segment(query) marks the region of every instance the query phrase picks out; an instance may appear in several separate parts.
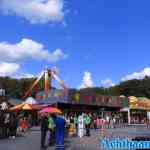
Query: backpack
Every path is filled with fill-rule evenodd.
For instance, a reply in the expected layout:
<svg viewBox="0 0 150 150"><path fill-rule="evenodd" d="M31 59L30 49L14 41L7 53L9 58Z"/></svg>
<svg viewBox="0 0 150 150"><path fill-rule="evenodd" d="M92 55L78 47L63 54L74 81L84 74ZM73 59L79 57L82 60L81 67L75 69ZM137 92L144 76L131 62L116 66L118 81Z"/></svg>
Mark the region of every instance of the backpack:
<svg viewBox="0 0 150 150"><path fill-rule="evenodd" d="M48 120L48 128L53 130L55 126L54 119L53 121L52 117L49 117Z"/></svg>

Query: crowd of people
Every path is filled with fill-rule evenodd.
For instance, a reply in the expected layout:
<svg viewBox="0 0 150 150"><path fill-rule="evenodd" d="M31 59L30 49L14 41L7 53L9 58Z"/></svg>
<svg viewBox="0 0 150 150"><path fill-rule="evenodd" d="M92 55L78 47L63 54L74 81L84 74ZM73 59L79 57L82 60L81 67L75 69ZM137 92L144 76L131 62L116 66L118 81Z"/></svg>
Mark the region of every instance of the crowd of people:
<svg viewBox="0 0 150 150"><path fill-rule="evenodd" d="M44 114L42 114L40 122L41 126L41 148L44 149L49 145L55 144L56 148L56 150L64 150L64 146L65 130L65 124L66 124L65 120L62 116L58 115L53 115L55 114L51 115L46 113Z"/></svg>
<svg viewBox="0 0 150 150"><path fill-rule="evenodd" d="M4 138L9 137L15 138L16 136L17 128L18 124L17 119L15 115L16 114L4 113L0 113L0 138Z"/></svg>
<svg viewBox="0 0 150 150"><path fill-rule="evenodd" d="M41 116L41 148L45 148L45 145L50 145L54 144L59 147L61 146L64 147L64 137L67 136L77 136L81 138L84 136L90 136L90 130L92 123L92 118L91 114L87 114L83 113L76 115L68 115L70 116L65 115L60 117L60 116L52 114L46 114L46 113Z"/></svg>
<svg viewBox="0 0 150 150"><path fill-rule="evenodd" d="M73 135L78 135L80 130L78 129L82 128L84 129L84 133L88 136L90 136L89 128L90 129L92 128L95 129L101 128L102 124L106 126L105 127L109 128L113 128L118 124L124 123L123 122L122 117L118 116L111 117L107 115L105 117L101 117L100 115L90 113L86 113L80 114L82 113L77 114L73 113L75 114L66 114L62 117L65 119L66 123L66 130L68 133L70 135L75 136ZM13 136L11 137L15 138L17 131L20 132L25 132L32 127L33 123L33 119L31 116L31 115L26 116L26 117L22 115L21 117L20 115L13 113L2 113L1 111L0 116L0 137L8 137ZM48 126L51 131L55 128L54 122L52 118L48 117L48 122L49 122ZM39 119L38 122L40 122ZM80 127L81 126L83 127Z"/></svg>
<svg viewBox="0 0 150 150"><path fill-rule="evenodd" d="M90 129L94 129L96 130L102 128L102 125L105 128L113 128L120 127L126 124L128 124L127 123L121 115L119 114L104 115L104 116L97 114L88 113L84 113L82 114L69 114L65 116L65 121L66 119L67 126L69 130L68 132L70 136L78 135L80 130L80 128L83 128L84 130L84 135L90 136ZM82 127L80 127L80 122L81 122L81 125ZM81 121L79 120L83 120Z"/></svg>
<svg viewBox="0 0 150 150"><path fill-rule="evenodd" d="M84 136L84 135L89 136L90 136L90 130L92 123L92 118L91 114L81 113L83 114L79 114L69 115L65 116L66 123L66 127L68 130L68 135L71 136L79 136L80 138Z"/></svg>
<svg viewBox="0 0 150 150"><path fill-rule="evenodd" d="M132 115L134 116L131 116L131 124L145 124L149 123L149 119L148 121L147 117L141 116L140 117L136 115Z"/></svg>
<svg viewBox="0 0 150 150"><path fill-rule="evenodd" d="M11 138L15 139L15 138L17 135L17 133L24 133L31 128L33 123L32 124L32 119L30 114L28 117L26 117L23 115L19 115L16 113L4 112L0 112L0 138Z"/></svg>
<svg viewBox="0 0 150 150"><path fill-rule="evenodd" d="M84 137L85 136L89 137L91 134L90 130L93 129L95 130L100 129L103 127L106 128L116 128L125 123L126 122L123 117L119 114L110 114L78 113L67 113L62 115L62 116L54 114L43 113L42 115L39 115L38 119L38 123L41 127L41 148L44 149L46 145L51 145L55 144L58 149L60 148L64 149L64 140L65 136L76 136L80 138ZM0 112L0 138L10 138L15 139L16 136L18 132L21 133L25 133L34 125L33 120L34 120L30 114L27 116L15 113L4 112Z"/></svg>

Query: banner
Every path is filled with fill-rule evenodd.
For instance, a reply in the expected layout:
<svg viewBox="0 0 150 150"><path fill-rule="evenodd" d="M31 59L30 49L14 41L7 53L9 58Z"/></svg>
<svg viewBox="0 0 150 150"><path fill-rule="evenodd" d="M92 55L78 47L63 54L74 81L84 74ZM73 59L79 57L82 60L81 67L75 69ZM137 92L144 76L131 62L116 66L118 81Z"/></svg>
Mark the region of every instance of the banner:
<svg viewBox="0 0 150 150"><path fill-rule="evenodd" d="M123 98L118 96L110 96L94 95L86 95L77 93L75 94L74 95L72 99L70 99L72 104L76 103L77 104L95 105L101 106L116 107L123 107L124 105L124 103L128 104L128 100L127 98ZM125 100L126 102L124 102Z"/></svg>
<svg viewBox="0 0 150 150"><path fill-rule="evenodd" d="M130 109L137 109L146 110L150 110L150 100L149 100L146 98L141 98L139 97L140 98L136 97L131 96L133 97L129 97L129 105Z"/></svg>

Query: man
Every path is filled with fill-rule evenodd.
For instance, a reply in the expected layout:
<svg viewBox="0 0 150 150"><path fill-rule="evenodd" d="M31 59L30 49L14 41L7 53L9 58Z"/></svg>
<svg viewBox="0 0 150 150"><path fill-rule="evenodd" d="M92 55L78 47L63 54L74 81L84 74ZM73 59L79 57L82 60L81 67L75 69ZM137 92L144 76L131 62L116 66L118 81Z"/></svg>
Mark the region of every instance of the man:
<svg viewBox="0 0 150 150"><path fill-rule="evenodd" d="M0 138L4 138L4 115L1 111L0 114Z"/></svg>
<svg viewBox="0 0 150 150"><path fill-rule="evenodd" d="M15 139L17 130L17 119L15 115L16 114L11 114L10 118L9 131L9 137Z"/></svg>
<svg viewBox="0 0 150 150"><path fill-rule="evenodd" d="M78 135L81 139L84 135L84 115L83 114L79 116L78 121Z"/></svg>
<svg viewBox="0 0 150 150"><path fill-rule="evenodd" d="M65 119L60 116L58 116L54 118L54 120L56 127L56 146L55 150L64 150L65 149L64 146L64 142L65 128Z"/></svg>
<svg viewBox="0 0 150 150"><path fill-rule="evenodd" d="M4 124L4 136L5 138L9 136L9 130L10 118L10 114L8 112L6 115L5 113Z"/></svg>
<svg viewBox="0 0 150 150"><path fill-rule="evenodd" d="M41 122L41 148L44 149L46 148L45 144L47 129L48 131L48 119L45 113L42 117Z"/></svg>
<svg viewBox="0 0 150 150"><path fill-rule="evenodd" d="M90 129L91 121L91 117L87 114L85 117L85 122L86 132L86 136L90 136Z"/></svg>
<svg viewBox="0 0 150 150"><path fill-rule="evenodd" d="M53 119L51 115L50 114L48 118L48 122L49 136L49 145L51 145L53 143L54 139L54 129L55 131L54 127L55 129L55 124Z"/></svg>
<svg viewBox="0 0 150 150"><path fill-rule="evenodd" d="M78 119L76 114L74 117L74 123L77 130L78 123Z"/></svg>

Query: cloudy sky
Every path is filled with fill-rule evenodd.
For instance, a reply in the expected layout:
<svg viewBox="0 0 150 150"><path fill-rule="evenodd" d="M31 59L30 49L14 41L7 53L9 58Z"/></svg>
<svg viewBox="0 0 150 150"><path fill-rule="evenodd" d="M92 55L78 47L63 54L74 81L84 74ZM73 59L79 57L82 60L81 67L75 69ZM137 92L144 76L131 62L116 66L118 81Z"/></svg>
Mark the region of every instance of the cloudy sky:
<svg viewBox="0 0 150 150"><path fill-rule="evenodd" d="M0 76L25 77L37 76L45 66L52 67L56 66L59 70L60 76L66 82L69 87L82 87L103 86L108 87L123 81L136 78L141 80L145 75L150 76L150 4L149 0L127 0L123 1L119 0L94 0L90 1L84 0L13 0L0 0Z"/></svg>

